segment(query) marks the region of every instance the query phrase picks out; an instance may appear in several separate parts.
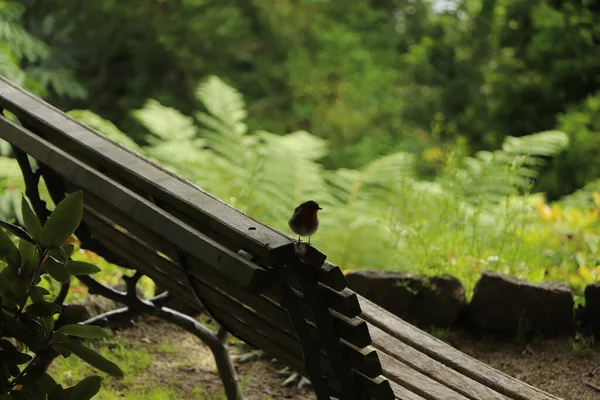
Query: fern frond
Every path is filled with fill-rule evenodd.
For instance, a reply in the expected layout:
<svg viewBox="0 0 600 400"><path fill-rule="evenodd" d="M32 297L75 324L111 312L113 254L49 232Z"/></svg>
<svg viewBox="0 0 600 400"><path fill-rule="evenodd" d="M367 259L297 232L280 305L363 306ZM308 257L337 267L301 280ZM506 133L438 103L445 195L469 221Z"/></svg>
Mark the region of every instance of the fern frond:
<svg viewBox="0 0 600 400"><path fill-rule="evenodd" d="M72 71L65 69L30 68L27 72L33 77L40 82L43 87L50 87L60 96L64 96L76 99L83 99L87 97L88 93L86 89L80 84L76 80Z"/></svg>
<svg viewBox="0 0 600 400"><path fill-rule="evenodd" d="M503 143L502 150L507 153L518 155L543 156L551 157L557 155L568 147L569 143L569 139L566 133L559 131L546 131L522 137L507 137Z"/></svg>
<svg viewBox="0 0 600 400"><path fill-rule="evenodd" d="M173 108L162 105L158 101L151 99L146 102L143 108L132 112L133 117L145 126L155 137L148 137L148 142L159 143L163 140L181 140L190 139L196 136L197 132L193 118L186 116L177 110Z"/></svg>
<svg viewBox="0 0 600 400"><path fill-rule="evenodd" d="M207 80L201 83L196 90L196 95L212 116L216 117L229 127L232 133L236 135L244 135L247 131L247 127L243 122L247 115L243 98L241 94L232 87L226 84L216 76L210 76Z"/></svg>
<svg viewBox="0 0 600 400"><path fill-rule="evenodd" d="M341 192L336 193L336 197L342 199L349 204L359 201L382 199L392 192L400 190L414 175L415 164L414 156L403 152L399 152L387 156L381 157L373 161L359 171L354 171L342 169L333 174L329 174L328 181L337 188L341 190Z"/></svg>
<svg viewBox="0 0 600 400"><path fill-rule="evenodd" d="M88 110L70 110L68 114L79 121L104 134L110 138L134 151L141 153L141 149L131 138L121 131L111 122Z"/></svg>
<svg viewBox="0 0 600 400"><path fill-rule="evenodd" d="M546 164L542 157L554 157L567 147L569 142L566 134L558 131L546 131L518 138L514 137L507 137L503 144L502 149L494 152L480 151L473 157L466 157L463 161L462 169L458 175L460 183L464 187L464 191L467 196L487 196L492 203L497 201L503 196L507 196L528 189L533 181L539 174L539 169Z"/></svg>
<svg viewBox="0 0 600 400"><path fill-rule="evenodd" d="M2 2L2 9L0 13L0 42L5 44L18 59L25 59L30 62L34 62L47 56L49 52L48 47L42 42L27 32L18 22L24 10L23 5L13 2Z"/></svg>

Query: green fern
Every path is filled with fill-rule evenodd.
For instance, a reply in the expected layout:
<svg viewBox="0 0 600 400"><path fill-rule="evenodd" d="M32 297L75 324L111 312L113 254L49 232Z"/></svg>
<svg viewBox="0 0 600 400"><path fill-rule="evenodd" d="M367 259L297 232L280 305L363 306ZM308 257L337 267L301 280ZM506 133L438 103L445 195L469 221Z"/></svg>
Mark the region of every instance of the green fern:
<svg viewBox="0 0 600 400"><path fill-rule="evenodd" d="M547 131L518 138L514 137L507 137L504 142L502 150L492 152L480 151L473 157L464 157L463 165L452 179L458 178L459 183L464 187L467 196L476 197L484 197L489 201L495 203L501 200L502 196L522 193L528 190L539 174L540 169L547 164L543 157L554 157L568 147L568 137L565 133L556 131Z"/></svg>
<svg viewBox="0 0 600 400"><path fill-rule="evenodd" d="M21 19L26 7L18 2L7 0L0 0L0 75L4 76L16 84L40 96L46 96L48 88L52 88L57 95L75 98L84 98L88 95L86 89L77 82L72 71L62 68L56 68L52 65L52 51L47 45L26 31L21 24Z"/></svg>
<svg viewBox="0 0 600 400"><path fill-rule="evenodd" d="M198 85L197 95L205 110L195 112L193 118L151 100L132 114L148 130L147 145L140 148L142 153L192 181L212 194L268 224L289 233L286 222L295 206L306 199L314 199L324 206L324 210L320 215L321 227L313 242L344 268L388 268L431 274L447 273L450 268L471 288L477 275L472 270L473 266L489 265L498 270L519 274L524 266L545 263L542 249L526 210L530 196L518 197L528 189L527 179L533 179L545 163L544 158L554 156L568 144L563 133L547 132L520 138L507 138L502 150L478 153L473 157L461 159L432 183L416 179L414 156L400 152L376 159L359 170L343 169L326 172L319 161L330 151L325 141L303 131L282 135L262 131L250 132L245 122L246 113L242 95L214 76ZM91 120L93 125L115 137L122 134L115 127L90 114L76 113L76 117Z"/></svg>
<svg viewBox="0 0 600 400"><path fill-rule="evenodd" d="M103 133L108 137L125 146L137 152L141 152L140 148L131 138L121 131L112 123L102 118L96 114L88 110L72 110L67 113L72 117L84 123L90 127Z"/></svg>
<svg viewBox="0 0 600 400"><path fill-rule="evenodd" d="M5 47L4 51L9 51L18 59L24 59L32 63L40 60L49 54L49 49L45 44L32 36L21 26L19 22L24 10L23 5L13 1L0 1L0 42L4 43Z"/></svg>

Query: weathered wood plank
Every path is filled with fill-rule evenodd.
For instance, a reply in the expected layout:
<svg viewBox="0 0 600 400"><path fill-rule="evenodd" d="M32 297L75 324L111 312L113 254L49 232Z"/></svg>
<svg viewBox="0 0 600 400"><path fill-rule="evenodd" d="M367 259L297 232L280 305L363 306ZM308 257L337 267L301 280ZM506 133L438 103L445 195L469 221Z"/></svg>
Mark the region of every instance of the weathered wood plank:
<svg viewBox="0 0 600 400"><path fill-rule="evenodd" d="M68 116L42 100L31 95L4 79L0 79L0 107L7 109L25 121L30 126L40 130L48 141L77 153L78 158L82 157L97 165L102 165L108 173L122 178L129 184L151 194L157 199L187 212L191 216L205 225L239 241L250 253L259 255L264 258L268 258L271 250L289 244L293 239L253 219L165 169L111 140Z"/></svg>
<svg viewBox="0 0 600 400"><path fill-rule="evenodd" d="M332 332L333 328L333 324L332 317L329 311L328 305L324 303L319 293L319 286L315 271L298 259L296 262L292 261L290 267L303 290L305 299L309 305L318 329L322 332ZM358 400L363 398L359 390L355 374L350 367L349 361L342 349L342 344L338 338L329 334L322 334L319 339L329 356L332 367L336 377L344 383L342 390L344 398L350 400L354 399Z"/></svg>
<svg viewBox="0 0 600 400"><path fill-rule="evenodd" d="M473 400L485 399L488 400L510 400L508 397L463 375L402 342L378 328L371 325L369 328L373 342L373 346L381 352L386 354L395 359L400 361L421 373Z"/></svg>
<svg viewBox="0 0 600 400"><path fill-rule="evenodd" d="M177 295L182 297L192 305L196 302L195 296L186 276L184 272L180 270L180 267L173 263L166 264L167 260L157 253L140 242L133 239L124 233L116 230L109 221L96 214L88 208L84 208L82 224L93 232L93 236L115 254L126 259L129 264L135 265L138 270L147 274L154 279L155 277L163 283L167 280L170 281L167 288ZM139 260L139 262L132 264L131 260Z"/></svg>
<svg viewBox="0 0 600 400"><path fill-rule="evenodd" d="M321 294L332 309L349 318L353 318L359 316L362 312L360 308L356 294L347 288L341 291L337 291L319 282L319 288ZM274 288L269 289L263 293L280 302L281 294ZM297 288L292 288L293 291L298 298L304 300L304 296L299 287ZM304 312L306 316L310 315L308 308L305 308Z"/></svg>
<svg viewBox="0 0 600 400"><path fill-rule="evenodd" d="M374 347L370 346L360 349L342 339L340 340L344 346L344 350L353 368L369 378L375 378L383 373L378 354L378 352Z"/></svg>
<svg viewBox="0 0 600 400"><path fill-rule="evenodd" d="M400 385L395 382L391 381L390 384L395 397L398 400L425 400L424 398L414 393Z"/></svg>
<svg viewBox="0 0 600 400"><path fill-rule="evenodd" d="M369 379L360 373L357 373L357 378L359 385L363 392L369 399L380 400L393 400L395 396L391 387L390 381L381 376L373 379Z"/></svg>
<svg viewBox="0 0 600 400"><path fill-rule="evenodd" d="M52 169L59 174L81 187L85 187L97 197L128 214L135 220L144 225L150 230L168 240L177 240L178 246L187 252L195 256L206 260L206 264L213 268L218 272L227 275L241 285L251 288L259 287L260 283L266 279L266 271L200 233L169 215L137 194L84 165L79 161L55 146L25 129L0 116L0 137L15 145Z"/></svg>
<svg viewBox="0 0 600 400"><path fill-rule="evenodd" d="M119 251L118 255L125 260L129 266L136 268L138 270L143 272L157 283L172 293L176 293L176 296L187 302L191 305L198 304L198 303L190 289L175 280L170 276L155 268L148 264L145 259L139 257L138 255L128 251L114 241L99 233L98 236L104 246L109 250L115 252Z"/></svg>
<svg viewBox="0 0 600 400"><path fill-rule="evenodd" d="M359 301L363 311L362 318L385 332L435 360L480 383L493 389L498 392L516 400L561 400L559 398L511 377L459 351L438 339L396 317L363 297L359 295Z"/></svg>
<svg viewBox="0 0 600 400"><path fill-rule="evenodd" d="M380 353L380 358L385 377L412 391L429 400L468 400L467 398L445 386L422 374L403 363L395 359L384 353Z"/></svg>
<svg viewBox="0 0 600 400"><path fill-rule="evenodd" d="M167 257L173 260L177 260L177 254L171 241L167 241L162 237L148 229L131 218L130 216L108 204L98 198L86 188L75 185L63 179L66 188L70 192L81 190L84 192L84 206L89 210L93 210L95 213L111 220L114 225L118 225L120 230L124 230L131 232L143 242L150 246L155 250L163 254Z"/></svg>
<svg viewBox="0 0 600 400"><path fill-rule="evenodd" d="M339 267L331 262L325 261L323 265L318 269L319 281L331 287L336 290L340 291L344 289L349 285L344 275Z"/></svg>

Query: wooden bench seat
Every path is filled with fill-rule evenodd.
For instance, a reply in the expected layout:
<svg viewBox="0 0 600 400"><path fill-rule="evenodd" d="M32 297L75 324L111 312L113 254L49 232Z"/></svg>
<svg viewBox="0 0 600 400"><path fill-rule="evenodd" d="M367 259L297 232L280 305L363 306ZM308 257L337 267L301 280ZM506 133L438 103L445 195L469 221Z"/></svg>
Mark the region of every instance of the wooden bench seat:
<svg viewBox="0 0 600 400"><path fill-rule="evenodd" d="M312 247L296 247L294 239L255 220L208 194L196 186L107 138L5 80L0 80L0 107L16 115L20 124L0 116L0 137L31 156L44 166L43 175L50 192L62 195L78 190L84 191L84 214L82 226L120 265L140 271L190 305L207 309L216 320L230 332L282 361L301 373L312 378L316 391L336 398L409 399L447 400L452 399L502 399L537 400L557 398L506 375L470 357L396 317L350 290L339 267L326 261L325 256Z"/></svg>

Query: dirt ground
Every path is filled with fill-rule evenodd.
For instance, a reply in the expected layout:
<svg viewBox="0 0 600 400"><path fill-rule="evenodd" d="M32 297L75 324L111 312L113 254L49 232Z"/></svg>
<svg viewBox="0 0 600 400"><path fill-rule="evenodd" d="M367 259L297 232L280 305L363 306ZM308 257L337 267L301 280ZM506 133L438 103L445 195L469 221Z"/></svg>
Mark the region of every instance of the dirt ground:
<svg viewBox="0 0 600 400"><path fill-rule="evenodd" d="M463 332L452 332L445 340L462 351L510 375L567 400L600 400L600 352L587 349L574 350L571 338L567 338L520 344L489 338L475 338ZM175 389L182 399L197 399L197 392L193 392L194 387L201 387L206 398L221 398L223 391L212 356L207 347L192 335L170 324L154 319L138 318L133 325L121 330L117 334L124 341L142 346L146 343L159 343L167 340L175 345L170 352L155 354L155 359L142 378L155 385L164 385ZM277 373L284 365L273 360L261 359L257 361L235 365L246 399L256 400L273 399L314 399L314 395L309 388L283 387L282 383L285 378ZM231 340L231 355L246 353L249 349L236 340Z"/></svg>
<svg viewBox="0 0 600 400"><path fill-rule="evenodd" d="M141 378L135 380L148 382L153 386L165 386L176 390L180 396L179 399L223 399L223 387L218 375L213 357L208 347L193 335L171 324L157 319L140 317L135 320L134 324L116 332L121 341L125 343L155 344L167 341L173 345L169 352L155 352L153 362ZM255 400L297 399L302 400L315 399L310 387L297 388L296 386L287 387L281 386L286 377L276 373L286 366L270 359L260 359L256 361L234 365L244 394L244 399ZM234 339L230 341L230 356L246 353L251 349ZM202 388L202 398L198 394L194 388Z"/></svg>
<svg viewBox="0 0 600 400"><path fill-rule="evenodd" d="M583 345L574 347L572 338L564 338L531 342L527 344L521 344L496 338L475 338L463 332L453 332L446 341L458 349L473 357L478 359L507 374L566 400L600 400L600 352L597 344L595 350Z"/></svg>

